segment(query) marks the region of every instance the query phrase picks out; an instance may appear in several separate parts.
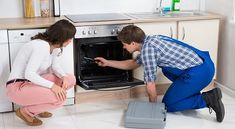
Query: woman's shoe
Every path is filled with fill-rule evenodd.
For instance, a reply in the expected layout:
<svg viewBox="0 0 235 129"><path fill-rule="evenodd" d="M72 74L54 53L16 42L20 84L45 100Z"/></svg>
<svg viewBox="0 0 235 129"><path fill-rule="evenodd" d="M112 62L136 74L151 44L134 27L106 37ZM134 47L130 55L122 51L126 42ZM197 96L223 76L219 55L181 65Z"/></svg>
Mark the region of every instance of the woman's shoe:
<svg viewBox="0 0 235 129"><path fill-rule="evenodd" d="M43 112L37 115L42 118L47 118L52 117L52 113L48 112Z"/></svg>
<svg viewBox="0 0 235 129"><path fill-rule="evenodd" d="M42 125L43 122L39 119L35 117L33 117L33 121L28 121L22 113L21 112L19 107L16 111L16 115L24 121L25 121L27 125L33 126L37 126Z"/></svg>

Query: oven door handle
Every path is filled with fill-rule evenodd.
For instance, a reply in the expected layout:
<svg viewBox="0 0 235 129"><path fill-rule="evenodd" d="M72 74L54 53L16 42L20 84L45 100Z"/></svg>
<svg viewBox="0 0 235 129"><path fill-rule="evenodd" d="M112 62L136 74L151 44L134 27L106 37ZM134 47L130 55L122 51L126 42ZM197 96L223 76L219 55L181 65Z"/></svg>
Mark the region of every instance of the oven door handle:
<svg viewBox="0 0 235 129"><path fill-rule="evenodd" d="M96 89L94 87L94 90L101 91L115 91L128 89L132 88L138 85L133 85L131 86L126 86L115 88L110 88Z"/></svg>
<svg viewBox="0 0 235 129"><path fill-rule="evenodd" d="M138 85L132 85L130 86L126 86L115 88L112 87L108 88L98 89L100 88L94 88L93 86L93 90L102 91L115 91L120 90L129 89L134 87ZM80 81L81 84L87 88L85 89L89 89L89 86L88 85L83 82L85 81Z"/></svg>

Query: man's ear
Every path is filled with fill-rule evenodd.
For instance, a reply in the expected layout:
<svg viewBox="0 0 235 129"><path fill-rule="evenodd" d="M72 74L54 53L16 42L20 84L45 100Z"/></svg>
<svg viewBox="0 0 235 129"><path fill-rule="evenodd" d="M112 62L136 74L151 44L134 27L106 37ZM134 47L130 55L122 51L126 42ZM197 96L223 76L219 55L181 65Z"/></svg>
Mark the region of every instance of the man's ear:
<svg viewBox="0 0 235 129"><path fill-rule="evenodd" d="M135 45L137 43L133 41L132 40L131 45Z"/></svg>

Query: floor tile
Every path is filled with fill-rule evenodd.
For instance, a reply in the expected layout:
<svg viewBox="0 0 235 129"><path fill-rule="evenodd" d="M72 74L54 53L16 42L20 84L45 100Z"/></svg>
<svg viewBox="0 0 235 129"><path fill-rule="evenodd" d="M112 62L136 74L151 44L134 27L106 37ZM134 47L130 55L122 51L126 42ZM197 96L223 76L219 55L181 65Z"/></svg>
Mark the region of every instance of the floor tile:
<svg viewBox="0 0 235 129"><path fill-rule="evenodd" d="M0 129L4 129L4 127L3 116L4 115L0 114Z"/></svg>

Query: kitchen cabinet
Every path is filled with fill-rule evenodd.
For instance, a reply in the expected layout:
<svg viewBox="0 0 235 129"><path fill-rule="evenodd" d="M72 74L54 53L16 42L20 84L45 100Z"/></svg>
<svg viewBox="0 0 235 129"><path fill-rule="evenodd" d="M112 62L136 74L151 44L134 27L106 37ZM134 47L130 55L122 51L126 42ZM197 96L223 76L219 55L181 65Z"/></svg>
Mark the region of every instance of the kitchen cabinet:
<svg viewBox="0 0 235 129"><path fill-rule="evenodd" d="M44 29L22 29L20 30L8 30L9 38L10 57L11 65L12 65L18 51L22 45L31 40L30 39L30 38L40 32L44 32L46 30ZM66 47L64 48L63 53L59 58L60 58L60 62L61 66L67 74L68 73L74 73L74 69L73 54L73 42ZM67 92L67 99L65 103L65 105L69 105L74 104L75 100L74 99L75 95L74 94L74 88L73 88L68 91Z"/></svg>
<svg viewBox="0 0 235 129"><path fill-rule="evenodd" d="M197 20L187 21L167 22L140 23L134 24L141 28L145 31L146 35L149 35L160 34L175 38L179 40L197 48L204 51L209 51L210 54L212 59L215 64L215 69L217 65L218 40L219 36L219 19L213 19L211 20ZM160 68L158 68L157 76L157 80L156 82L157 84L170 83L170 82L162 73ZM140 67L138 69L134 70L134 76L139 79L143 79L143 69L144 68ZM139 53L137 52L133 54L134 57Z"/></svg>
<svg viewBox="0 0 235 129"><path fill-rule="evenodd" d="M152 23L140 23L134 24L137 26L141 28L146 34L147 35L155 35L159 34L164 35L175 38L177 37L177 22L157 22L159 23L154 22Z"/></svg>
<svg viewBox="0 0 235 129"><path fill-rule="evenodd" d="M217 57L218 47L219 29L219 19L215 19L211 20L204 20L186 21L179 21L178 24L178 39L184 42L201 50L205 51L209 51L211 57L215 65L216 68L217 64ZM216 78L216 76L213 77Z"/></svg>
<svg viewBox="0 0 235 129"><path fill-rule="evenodd" d="M8 79L10 71L9 58L8 43L7 34L7 30L0 30L0 62L0 112L3 112L12 111L12 105L11 101L9 101L6 95L6 83Z"/></svg>
<svg viewBox="0 0 235 129"><path fill-rule="evenodd" d="M146 35L155 35L159 34L169 36L169 37L176 38L177 34L177 22L160 22L156 23L140 23L134 24L139 27L144 31ZM164 76L159 67L157 70L157 78L156 82L157 84L170 83L171 81ZM135 78L143 80L143 66L141 66L133 71L134 75ZM135 52L133 55L135 59L135 57L138 53L139 52Z"/></svg>

